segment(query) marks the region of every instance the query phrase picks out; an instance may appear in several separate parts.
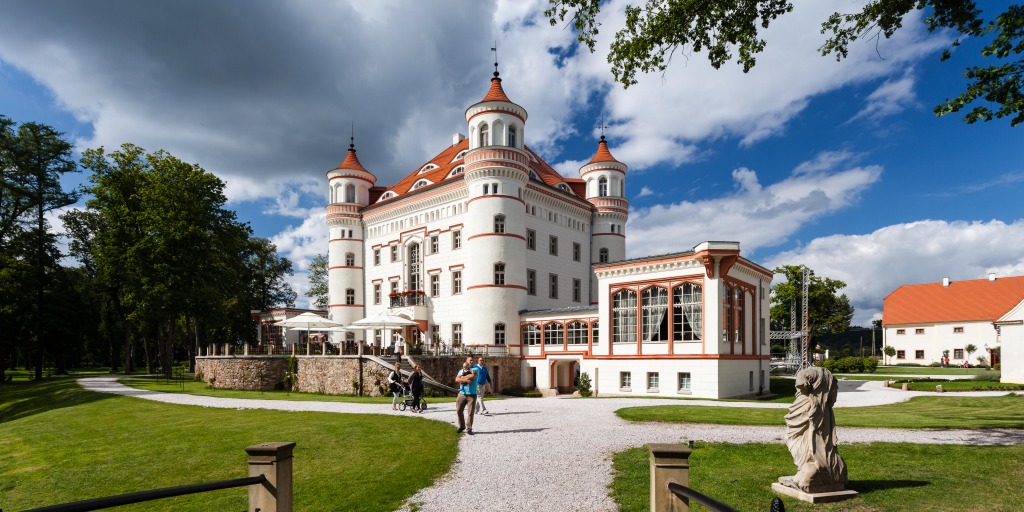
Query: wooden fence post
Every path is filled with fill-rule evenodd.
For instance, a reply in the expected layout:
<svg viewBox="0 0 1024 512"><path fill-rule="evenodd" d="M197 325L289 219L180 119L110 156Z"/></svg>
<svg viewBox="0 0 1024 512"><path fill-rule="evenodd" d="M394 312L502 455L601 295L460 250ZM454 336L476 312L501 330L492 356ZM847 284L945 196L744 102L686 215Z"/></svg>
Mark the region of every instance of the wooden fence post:
<svg viewBox="0 0 1024 512"><path fill-rule="evenodd" d="M673 482L685 486L689 486L688 478L689 468L688 458L691 452L690 448L682 444L647 444L650 454L650 511L655 512L689 512L688 500L677 497L668 488L668 483Z"/></svg>
<svg viewBox="0 0 1024 512"><path fill-rule="evenodd" d="M292 455L296 442L265 442L245 448L249 456L248 461L248 476L256 476L263 475L268 479L266 484L249 486L249 512L292 512Z"/></svg>

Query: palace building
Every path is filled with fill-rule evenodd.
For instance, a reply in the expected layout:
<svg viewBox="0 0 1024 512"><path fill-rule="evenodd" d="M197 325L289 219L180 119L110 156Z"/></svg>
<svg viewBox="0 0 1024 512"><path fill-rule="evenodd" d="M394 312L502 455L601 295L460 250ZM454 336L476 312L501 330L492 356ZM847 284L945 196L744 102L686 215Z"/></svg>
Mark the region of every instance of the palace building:
<svg viewBox="0 0 1024 512"><path fill-rule="evenodd" d="M740 256L738 242L703 242L688 252L624 260L629 203L625 196L627 165L614 158L603 135L591 160L579 169L579 177L563 177L527 146L527 110L507 98L496 70L485 97L465 110L466 134L454 134L451 145L393 185L385 186L359 160L352 144L343 163L328 171L329 316L344 324L386 313L414 321L418 325L394 331L406 344L450 351L452 347L518 358L522 386L552 393L571 391L576 376L587 371L598 394L721 397L768 391L768 295L772 272ZM390 344L388 330L347 332L347 341L372 344L375 352Z"/></svg>

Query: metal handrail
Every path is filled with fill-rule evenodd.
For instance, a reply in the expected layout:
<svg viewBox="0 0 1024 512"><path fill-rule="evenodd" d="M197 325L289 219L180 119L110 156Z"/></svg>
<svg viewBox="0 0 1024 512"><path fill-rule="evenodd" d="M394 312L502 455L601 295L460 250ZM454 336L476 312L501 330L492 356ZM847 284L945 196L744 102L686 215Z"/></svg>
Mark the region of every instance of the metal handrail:
<svg viewBox="0 0 1024 512"><path fill-rule="evenodd" d="M224 489L269 483L265 475L257 476L163 488L105 497L26 510L25 512L85 512L159 499L180 496Z"/></svg>
<svg viewBox="0 0 1024 512"><path fill-rule="evenodd" d="M685 500L689 499L705 507L712 512L739 512L738 510L690 488L674 482L669 482L668 487L671 492L678 497Z"/></svg>

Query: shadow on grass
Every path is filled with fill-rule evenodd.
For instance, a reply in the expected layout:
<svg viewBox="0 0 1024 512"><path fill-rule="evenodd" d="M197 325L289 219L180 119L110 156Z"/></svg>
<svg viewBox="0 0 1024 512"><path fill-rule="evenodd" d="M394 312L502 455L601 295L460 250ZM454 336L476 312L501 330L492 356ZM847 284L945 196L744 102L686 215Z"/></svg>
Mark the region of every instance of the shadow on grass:
<svg viewBox="0 0 1024 512"><path fill-rule="evenodd" d="M930 485L931 482L915 480L857 480L849 482L848 487L862 494L867 494L878 491L882 491L903 488L922 487Z"/></svg>
<svg viewBox="0 0 1024 512"><path fill-rule="evenodd" d="M106 399L115 396L87 391L76 384L77 375L45 379L41 381L19 382L6 383L0 386L0 424L62 408L73 407Z"/></svg>

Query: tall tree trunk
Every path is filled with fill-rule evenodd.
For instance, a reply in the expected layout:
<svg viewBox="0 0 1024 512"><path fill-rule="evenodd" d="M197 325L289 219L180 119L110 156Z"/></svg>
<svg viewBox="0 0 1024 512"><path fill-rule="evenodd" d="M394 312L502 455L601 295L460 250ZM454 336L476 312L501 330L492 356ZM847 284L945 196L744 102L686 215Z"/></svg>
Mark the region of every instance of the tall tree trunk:
<svg viewBox="0 0 1024 512"><path fill-rule="evenodd" d="M173 353L173 344L176 321L168 319L166 326L166 336L162 352L162 363L164 376L168 379L172 377Z"/></svg>
<svg viewBox="0 0 1024 512"><path fill-rule="evenodd" d="M147 367L147 372L150 374L156 374L155 362L150 350L149 336L143 335L142 340Z"/></svg>

